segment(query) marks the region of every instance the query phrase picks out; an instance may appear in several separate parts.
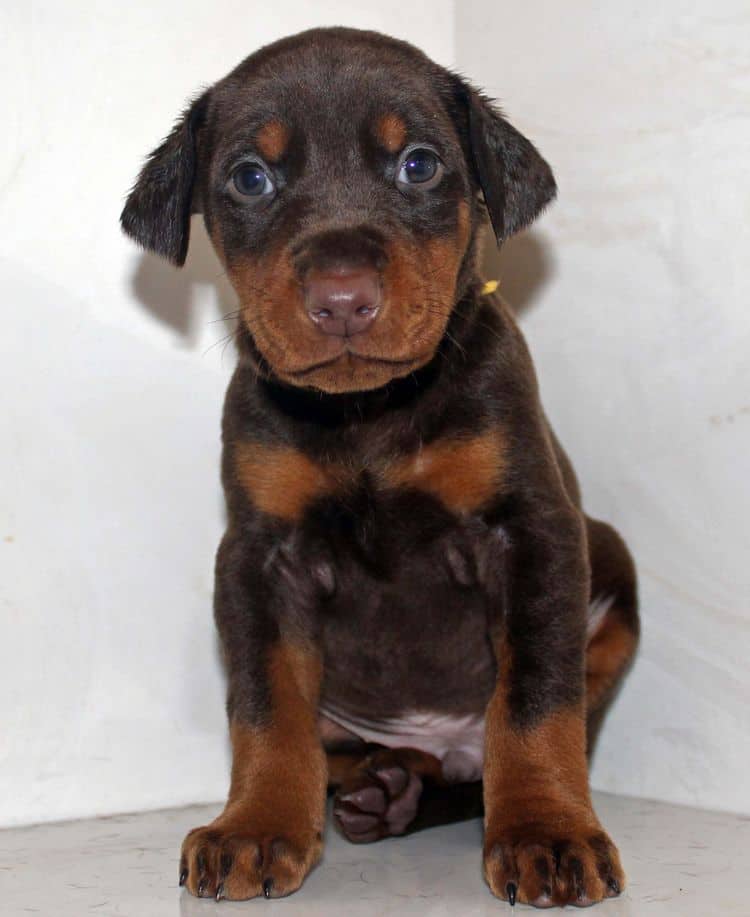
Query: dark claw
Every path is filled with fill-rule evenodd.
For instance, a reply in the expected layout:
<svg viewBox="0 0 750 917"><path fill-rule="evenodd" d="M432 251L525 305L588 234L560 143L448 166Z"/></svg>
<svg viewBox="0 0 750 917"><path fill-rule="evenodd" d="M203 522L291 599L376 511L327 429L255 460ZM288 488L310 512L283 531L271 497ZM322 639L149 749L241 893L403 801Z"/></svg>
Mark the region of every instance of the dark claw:
<svg viewBox="0 0 750 917"><path fill-rule="evenodd" d="M511 908L514 907L516 902L517 888L516 884L513 882L508 882L506 887L506 891Z"/></svg>
<svg viewBox="0 0 750 917"><path fill-rule="evenodd" d="M217 902L224 898L224 883L220 882L217 888L215 898Z"/></svg>
<svg viewBox="0 0 750 917"><path fill-rule="evenodd" d="M577 893L580 893L584 884L584 868L580 859L576 858L571 858L569 862L569 867L572 873Z"/></svg>
<svg viewBox="0 0 750 917"><path fill-rule="evenodd" d="M203 877L198 884L197 889L197 893L199 897L202 896L207 886L207 880Z"/></svg>
<svg viewBox="0 0 750 917"><path fill-rule="evenodd" d="M184 886L188 876L188 870L186 867L181 870L179 878L179 885L180 887Z"/></svg>
<svg viewBox="0 0 750 917"><path fill-rule="evenodd" d="M610 877L607 883L609 888L613 893L615 895L619 895L621 890L618 882L616 878Z"/></svg>
<svg viewBox="0 0 750 917"><path fill-rule="evenodd" d="M263 881L263 893L265 898L269 900L271 896L271 892L273 885L273 878L268 878Z"/></svg>
<svg viewBox="0 0 750 917"><path fill-rule="evenodd" d="M233 861L231 854L226 853L222 853L220 860L221 879L226 878L231 870Z"/></svg>

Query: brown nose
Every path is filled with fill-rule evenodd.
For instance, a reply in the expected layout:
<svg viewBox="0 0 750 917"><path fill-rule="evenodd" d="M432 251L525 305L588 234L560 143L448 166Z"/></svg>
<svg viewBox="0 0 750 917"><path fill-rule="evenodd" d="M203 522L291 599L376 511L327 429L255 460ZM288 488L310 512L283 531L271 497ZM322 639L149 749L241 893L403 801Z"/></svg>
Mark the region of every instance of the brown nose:
<svg viewBox="0 0 750 917"><path fill-rule="evenodd" d="M323 272L310 271L305 282L305 298L307 312L314 323L327 335L346 337L361 333L371 325L378 312L380 304L380 287L377 272L368 268L342 268Z"/></svg>

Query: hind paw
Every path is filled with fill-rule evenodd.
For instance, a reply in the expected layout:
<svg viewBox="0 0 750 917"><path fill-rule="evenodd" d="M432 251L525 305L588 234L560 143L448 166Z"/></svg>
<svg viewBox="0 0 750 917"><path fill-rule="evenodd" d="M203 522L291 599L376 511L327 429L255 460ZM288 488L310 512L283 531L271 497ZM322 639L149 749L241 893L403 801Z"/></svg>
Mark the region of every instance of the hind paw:
<svg viewBox="0 0 750 917"><path fill-rule="evenodd" d="M362 771L345 780L335 793L333 814L335 823L346 838L352 842L363 843L375 841L388 836L404 834L416 815L423 786L421 778L391 756L386 753L374 756Z"/></svg>

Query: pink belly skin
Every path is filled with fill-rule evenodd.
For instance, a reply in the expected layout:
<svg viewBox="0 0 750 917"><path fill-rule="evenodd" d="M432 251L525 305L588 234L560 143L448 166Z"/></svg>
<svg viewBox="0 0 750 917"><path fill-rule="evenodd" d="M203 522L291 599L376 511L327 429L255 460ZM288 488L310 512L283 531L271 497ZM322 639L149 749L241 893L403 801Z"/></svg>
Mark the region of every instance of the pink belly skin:
<svg viewBox="0 0 750 917"><path fill-rule="evenodd" d="M358 739L392 748L414 748L433 755L441 761L444 779L452 783L480 780L482 775L484 740L484 716L477 714L455 716L447 714L416 711L377 721L349 717L343 711L321 705L319 717L320 734L324 742Z"/></svg>

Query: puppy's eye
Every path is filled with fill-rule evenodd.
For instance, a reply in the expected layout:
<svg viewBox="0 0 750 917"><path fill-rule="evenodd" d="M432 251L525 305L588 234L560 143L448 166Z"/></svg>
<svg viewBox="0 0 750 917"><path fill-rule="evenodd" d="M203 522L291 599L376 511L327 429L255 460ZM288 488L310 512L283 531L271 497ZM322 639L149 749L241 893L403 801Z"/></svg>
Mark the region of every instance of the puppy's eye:
<svg viewBox="0 0 750 917"><path fill-rule="evenodd" d="M412 148L403 154L399 163L396 181L399 186L418 186L425 190L435 187L443 176L444 168L443 164L435 152L426 148Z"/></svg>
<svg viewBox="0 0 750 917"><path fill-rule="evenodd" d="M245 203L254 201L267 200L275 193L275 185L263 166L254 162L240 164L232 174L229 185L229 189L235 199Z"/></svg>

